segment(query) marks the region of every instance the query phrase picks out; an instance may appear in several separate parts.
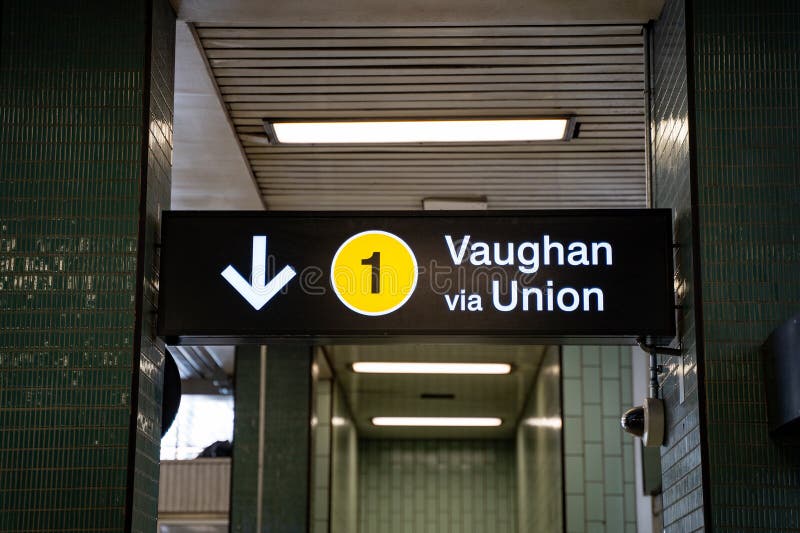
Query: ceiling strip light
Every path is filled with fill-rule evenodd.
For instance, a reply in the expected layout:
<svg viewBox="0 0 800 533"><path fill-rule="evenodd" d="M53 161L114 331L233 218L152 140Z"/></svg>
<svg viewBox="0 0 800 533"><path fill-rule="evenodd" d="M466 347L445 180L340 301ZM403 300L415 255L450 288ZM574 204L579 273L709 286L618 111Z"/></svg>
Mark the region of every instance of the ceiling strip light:
<svg viewBox="0 0 800 533"><path fill-rule="evenodd" d="M268 138L275 144L405 143L474 142L564 141L570 138L574 129L574 117L552 118L480 120L354 121L299 122L265 121Z"/></svg>
<svg viewBox="0 0 800 533"><path fill-rule="evenodd" d="M424 363L402 362L357 362L352 364L352 370L357 373L390 374L468 374L495 375L510 374L512 365L501 363Z"/></svg>
<svg viewBox="0 0 800 533"><path fill-rule="evenodd" d="M415 427L499 427L502 423L502 419L494 417L479 418L477 417L373 417L372 424L376 426Z"/></svg>
<svg viewBox="0 0 800 533"><path fill-rule="evenodd" d="M531 418L523 419L523 423L528 426L541 428L562 429L562 419L557 417L535 417Z"/></svg>

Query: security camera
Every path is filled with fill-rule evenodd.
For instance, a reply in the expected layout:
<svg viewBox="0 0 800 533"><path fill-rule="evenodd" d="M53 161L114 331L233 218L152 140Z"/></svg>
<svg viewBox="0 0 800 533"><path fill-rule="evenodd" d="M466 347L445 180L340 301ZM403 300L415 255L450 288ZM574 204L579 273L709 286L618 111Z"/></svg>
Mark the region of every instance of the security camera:
<svg viewBox="0 0 800 533"><path fill-rule="evenodd" d="M656 447L663 444L664 431L664 414L663 401L655 398L646 398L642 406L631 408L624 413L621 418L621 426L623 430L637 437L641 437L645 446L652 447Z"/></svg>
<svg viewBox="0 0 800 533"><path fill-rule="evenodd" d="M644 433L645 425L644 407L638 406L627 410L622 416L621 423L623 430L637 437L642 437Z"/></svg>

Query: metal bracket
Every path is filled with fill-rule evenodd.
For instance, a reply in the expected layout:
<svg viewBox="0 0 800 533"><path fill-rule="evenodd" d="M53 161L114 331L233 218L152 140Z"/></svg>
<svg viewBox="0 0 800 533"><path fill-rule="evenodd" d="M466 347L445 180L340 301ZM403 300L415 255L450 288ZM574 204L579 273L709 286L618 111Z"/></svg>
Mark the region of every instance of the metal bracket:
<svg viewBox="0 0 800 533"><path fill-rule="evenodd" d="M652 344L647 344L644 336L636 338L636 341L639 347L644 351L651 355L663 355L678 356L682 355L682 349L674 348L663 346L659 346Z"/></svg>
<svg viewBox="0 0 800 533"><path fill-rule="evenodd" d="M645 337L637 337L636 342L642 350L649 354L650 362L650 377L649 398L659 398L660 388L659 375L665 372L663 365L658 364L657 355L681 355L681 350L673 348L658 346L646 343Z"/></svg>

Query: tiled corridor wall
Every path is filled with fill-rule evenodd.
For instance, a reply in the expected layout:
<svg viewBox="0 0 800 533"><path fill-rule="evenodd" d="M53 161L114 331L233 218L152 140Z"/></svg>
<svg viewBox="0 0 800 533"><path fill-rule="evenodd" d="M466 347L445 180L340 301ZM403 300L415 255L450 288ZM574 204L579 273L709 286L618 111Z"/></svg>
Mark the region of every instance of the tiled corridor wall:
<svg viewBox="0 0 800 533"><path fill-rule="evenodd" d="M362 440L359 445L359 533L441 533L448 532L471 533L517 533L515 450L514 440Z"/></svg>
<svg viewBox="0 0 800 533"><path fill-rule="evenodd" d="M169 206L173 86L174 16L167 0L110 3L87 0L80 2L6 0L0 3L0 331L0 529L7 531L152 531L155 527L160 429L162 349L153 339L152 325L158 278L154 245L160 210Z"/></svg>
<svg viewBox="0 0 800 533"><path fill-rule="evenodd" d="M696 290L693 272L692 190L690 178L689 105L687 78L687 61L685 0L667 0L661 16L653 25L651 78L652 90L652 121L653 207L673 209L674 242L679 243L674 260L678 299L681 307L677 315L678 335L674 346L681 346L684 356L662 357L660 361L668 371L662 380L662 397L666 403L667 427L665 444L662 448L663 521L666 532L693 531L704 526L701 433L701 400L698 384L698 356L696 333Z"/></svg>
<svg viewBox="0 0 800 533"><path fill-rule="evenodd" d="M332 424L331 473L331 533L353 533L358 531L358 450L359 446L357 430L350 410L346 400L346 396L339 384L334 381L332 390L333 410Z"/></svg>
<svg viewBox="0 0 800 533"><path fill-rule="evenodd" d="M174 102L175 15L168 0L155 0L150 3L152 9L149 60L150 81L145 93L148 100L147 117L149 133L146 156L146 185L141 192L145 208L140 213L140 227L142 231L143 258L141 287L142 311L139 345L140 358L138 376L134 381L138 390L137 398L135 464L132 531L149 532L156 528L161 430L161 404L165 346L161 340L156 339L155 322L158 297L159 261L157 243L160 239L160 212L170 208Z"/></svg>
<svg viewBox="0 0 800 533"><path fill-rule="evenodd" d="M634 533L636 529L636 509L634 481L634 440L620 429L621 412L632 406L631 389L631 347L603 346L563 346L562 351L564 448L566 503L566 529L568 533L600 532L611 533Z"/></svg>
<svg viewBox="0 0 800 533"><path fill-rule="evenodd" d="M311 502L310 533L328 533L330 529L330 501L332 496L330 490L331 470L331 440L332 436L331 415L331 409L333 382L330 378L321 379L312 371L313 378L312 393L313 398L311 435L312 443L312 458L311 465L312 473Z"/></svg>
<svg viewBox="0 0 800 533"><path fill-rule="evenodd" d="M316 408L313 418L317 421L313 426L313 491L311 504L312 514L311 533L347 533L356 532L358 527L358 433L343 391L336 379L317 379L315 387Z"/></svg>
<svg viewBox="0 0 800 533"><path fill-rule="evenodd" d="M237 347L235 384L233 460L232 464L230 529L231 533L248 533L262 531L274 533L290 533L310 530L309 515L310 492L313 488L309 458L311 454L312 371L313 351L310 346L299 344L277 344L268 346L242 345Z"/></svg>
<svg viewBox="0 0 800 533"><path fill-rule="evenodd" d="M258 506L259 482L259 463L264 461L259 457L260 412L262 408L261 388L262 368L264 364L261 346L247 345L236 347L234 402L233 459L232 463L231 490L230 533L247 533L257 530L257 512L253 510Z"/></svg>
<svg viewBox="0 0 800 533"><path fill-rule="evenodd" d="M798 233L800 226L800 140L797 125L800 118L800 4L791 0L736 1L708 0L667 0L663 14L655 24L653 74L654 182L656 206L675 209L676 241L681 244L676 268L683 313L679 319L680 341L686 357L666 359L670 372L664 384L669 426L667 446L663 449L665 524L667 531L685 531L705 527L718 531L797 531L800 527L800 455L797 448L776 445L768 436L759 346L776 326L800 310ZM702 449L703 430L706 434L707 452Z"/></svg>
<svg viewBox="0 0 800 533"><path fill-rule="evenodd" d="M800 530L800 448L776 445L767 434L765 394L758 348L774 328L800 311L800 74L800 3L792 0L696 0L691 3L695 116L697 190L708 437L711 520L715 532L752 531L788 532Z"/></svg>
<svg viewBox="0 0 800 533"><path fill-rule="evenodd" d="M550 346L543 357L517 427L516 444L519 533L563 532L562 436L561 413L561 371L559 346Z"/></svg>

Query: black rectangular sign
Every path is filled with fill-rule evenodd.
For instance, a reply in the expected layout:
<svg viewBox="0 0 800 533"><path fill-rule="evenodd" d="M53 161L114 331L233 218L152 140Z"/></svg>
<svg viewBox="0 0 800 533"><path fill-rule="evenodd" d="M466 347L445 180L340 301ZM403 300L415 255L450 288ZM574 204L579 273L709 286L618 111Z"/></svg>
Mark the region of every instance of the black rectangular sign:
<svg viewBox="0 0 800 533"><path fill-rule="evenodd" d="M310 212L164 212L163 225L158 331L170 343L224 343L300 338L358 341L386 337L449 337L532 338L584 341L674 335L674 323L671 214L669 210L533 211L535 212L410 212L352 213Z"/></svg>

